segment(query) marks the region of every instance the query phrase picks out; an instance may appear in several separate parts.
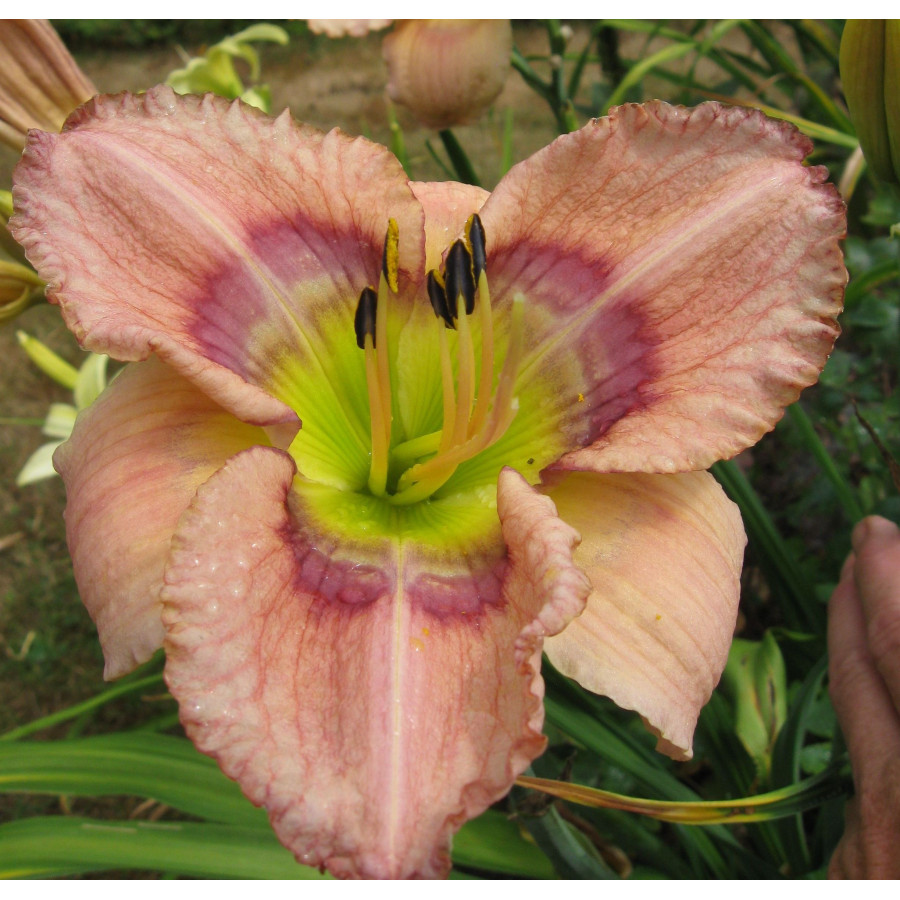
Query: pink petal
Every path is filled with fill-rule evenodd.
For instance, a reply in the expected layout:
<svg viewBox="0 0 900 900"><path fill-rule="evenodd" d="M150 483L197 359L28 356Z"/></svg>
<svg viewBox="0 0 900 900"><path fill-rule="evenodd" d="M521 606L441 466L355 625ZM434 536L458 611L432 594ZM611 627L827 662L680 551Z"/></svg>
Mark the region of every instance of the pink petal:
<svg viewBox="0 0 900 900"><path fill-rule="evenodd" d="M707 702L724 668L734 629L740 591L739 581L745 538L739 512L708 472L694 472L675 475L600 475L580 473L566 475L549 490L562 518L581 531L582 542L575 552L575 562L589 575L593 588L585 612L560 634L547 640L545 650L555 666L589 690L608 696L621 707L638 711L659 739L658 749L678 759L690 758L693 731L701 708Z"/></svg>
<svg viewBox="0 0 900 900"><path fill-rule="evenodd" d="M791 126L751 110L704 104L693 111L654 101L643 106L628 105L560 139L508 173L486 203L481 215L487 232L492 295L506 303L517 290L526 296L532 353L524 365L558 392L557 413L564 418L572 447L595 445L562 458L561 467L658 472L703 468L756 442L821 370L838 332L836 324L846 277L838 242L845 230L845 207L833 186L823 184L825 169L801 164L812 145Z"/></svg>
<svg viewBox="0 0 900 900"><path fill-rule="evenodd" d="M167 366L155 360L127 367L92 406L79 415L72 437L55 454L54 461L67 487L66 527L79 593L97 626L106 661L105 678L118 678L146 660L163 644L160 598L164 566L175 525L198 487L235 452L257 443L266 443L265 432L235 420Z"/></svg>
<svg viewBox="0 0 900 900"><path fill-rule="evenodd" d="M434 550L385 540L359 549L335 545L303 518L302 497L290 489L296 468L281 451L256 448L235 457L202 487L176 533L164 591L168 684L180 703L183 724L199 749L214 756L254 803L266 806L279 839L305 863L325 866L337 875L371 877L435 876L447 874L450 834L505 793L516 777L542 749L542 684L538 672L542 636L561 627L581 608L589 586L570 562L574 533L554 515L552 505L511 472L502 477L499 506L511 562L498 558L492 570L457 558L448 574L436 574Z"/></svg>
<svg viewBox="0 0 900 900"><path fill-rule="evenodd" d="M476 186L453 182L412 182L410 185L416 198L422 205L425 215L426 270L437 268L450 244L462 234L467 218L480 210L490 193Z"/></svg>
<svg viewBox="0 0 900 900"><path fill-rule="evenodd" d="M384 147L334 131L327 135L293 122L287 112L275 121L247 106L213 97L178 96L162 85L144 94L97 98L70 118L62 135L34 134L15 175L16 215L10 226L49 285L49 296L61 305L65 319L85 346L124 359L143 359L153 350L236 415L257 424L297 421L290 409L269 394L283 358L311 368L327 364L329 354L321 352L325 331L353 340L352 317L362 288L377 281L388 217L397 219L401 231L400 260L404 289L422 277L423 216L398 162Z"/></svg>

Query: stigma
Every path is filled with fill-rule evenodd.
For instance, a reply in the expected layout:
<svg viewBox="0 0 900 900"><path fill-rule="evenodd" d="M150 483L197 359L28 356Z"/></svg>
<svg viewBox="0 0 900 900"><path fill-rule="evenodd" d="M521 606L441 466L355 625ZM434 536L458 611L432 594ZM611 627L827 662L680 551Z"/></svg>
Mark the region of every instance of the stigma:
<svg viewBox="0 0 900 900"><path fill-rule="evenodd" d="M395 505L408 505L428 499L449 481L460 465L500 440L519 410L514 390L524 350L524 299L519 295L513 299L508 340L500 373L495 376L494 323L486 265L486 240L483 226L477 214L468 219L463 237L451 244L441 268L427 272L426 288L438 331L442 401L442 424L439 430L392 444L392 395L387 323L391 300L398 290L399 233L395 220L389 220L377 290L367 285L361 293L354 321L358 348L364 351L371 434L371 462L367 490ZM451 352L448 330L457 332L457 339ZM476 337L481 338L476 359Z"/></svg>

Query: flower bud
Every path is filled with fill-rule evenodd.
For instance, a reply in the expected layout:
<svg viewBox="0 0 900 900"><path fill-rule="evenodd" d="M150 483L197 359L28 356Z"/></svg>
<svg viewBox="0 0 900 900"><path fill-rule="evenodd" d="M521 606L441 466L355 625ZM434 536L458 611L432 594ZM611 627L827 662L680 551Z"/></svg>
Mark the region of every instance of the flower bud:
<svg viewBox="0 0 900 900"><path fill-rule="evenodd" d="M844 28L840 51L840 69L847 105L865 157L869 165L879 178L890 183L900 184L900 20L848 20Z"/></svg>
<svg viewBox="0 0 900 900"><path fill-rule="evenodd" d="M30 305L41 293L44 283L32 269L17 263L0 260L0 323L10 321Z"/></svg>
<svg viewBox="0 0 900 900"><path fill-rule="evenodd" d="M26 133L31 127L48 131L59 131L70 113L97 93L96 88L79 68L50 24L44 20L5 20L0 22L0 141L19 150L24 149Z"/></svg>
<svg viewBox="0 0 900 900"><path fill-rule="evenodd" d="M787 686L785 665L780 649L768 631L759 642L738 639L734 640L722 678L721 689L734 705L736 733L755 763L760 776L767 777L770 770L775 741L786 717L787 701Z"/></svg>
<svg viewBox="0 0 900 900"><path fill-rule="evenodd" d="M8 223L13 211L12 195L10 191L0 190L0 259L3 251L13 260L25 264L26 260L23 249L15 240L9 232Z"/></svg>
<svg viewBox="0 0 900 900"><path fill-rule="evenodd" d="M509 72L512 47L512 29L508 20L407 20L396 25L394 31L384 38L383 51L389 74L388 94L392 100L406 107L426 126L441 129L474 122L499 95Z"/></svg>

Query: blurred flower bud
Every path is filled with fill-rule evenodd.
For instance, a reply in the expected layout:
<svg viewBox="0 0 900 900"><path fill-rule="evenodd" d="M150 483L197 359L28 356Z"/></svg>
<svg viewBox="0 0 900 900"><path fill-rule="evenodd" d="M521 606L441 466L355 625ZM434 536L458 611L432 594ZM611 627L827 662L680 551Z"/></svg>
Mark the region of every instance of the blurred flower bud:
<svg viewBox="0 0 900 900"><path fill-rule="evenodd" d="M16 483L20 487L53 477L57 474L53 465L53 454L60 445L71 436L78 413L94 402L107 385L107 370L108 356L89 352L79 370L64 360L39 340L19 330L16 338L34 364L61 385L73 391L74 404L52 403L42 427L43 433L54 440L40 446L29 458L17 476Z"/></svg>
<svg viewBox="0 0 900 900"><path fill-rule="evenodd" d="M19 150L23 149L27 129L37 128L47 131L59 131L69 113L96 94L96 89L79 68L50 24L44 20L1 20L0 28L0 141Z"/></svg>
<svg viewBox="0 0 900 900"><path fill-rule="evenodd" d="M900 20L848 20L844 28L840 51L840 71L848 108L864 154L869 165L879 178L890 183L900 184Z"/></svg>
<svg viewBox="0 0 900 900"><path fill-rule="evenodd" d="M500 94L510 69L512 46L512 30L509 20L409 20L398 23L383 41L383 53L389 72L388 94L392 100L406 107L426 126L441 129L474 122Z"/></svg>
<svg viewBox="0 0 900 900"><path fill-rule="evenodd" d="M32 269L14 262L8 262L0 260L0 324L9 321L19 314L40 296L45 284Z"/></svg>
<svg viewBox="0 0 900 900"><path fill-rule="evenodd" d="M760 642L737 639L733 641L721 683L721 689L733 703L735 715L735 731L755 763L760 777L767 778L771 768L772 753L776 739L787 715L787 681L784 661L779 646L768 631Z"/></svg>
<svg viewBox="0 0 900 900"><path fill-rule="evenodd" d="M307 23L311 31L316 34L323 34L330 38L353 37L363 37L370 32L381 30L391 24L392 19L370 19L366 20L348 19L326 20L308 19Z"/></svg>
<svg viewBox="0 0 900 900"><path fill-rule="evenodd" d="M26 264L26 259L23 248L15 240L9 232L8 223L13 211L12 195L10 191L0 190L0 251L4 251L13 260ZM0 252L0 258L2 258L2 252Z"/></svg>

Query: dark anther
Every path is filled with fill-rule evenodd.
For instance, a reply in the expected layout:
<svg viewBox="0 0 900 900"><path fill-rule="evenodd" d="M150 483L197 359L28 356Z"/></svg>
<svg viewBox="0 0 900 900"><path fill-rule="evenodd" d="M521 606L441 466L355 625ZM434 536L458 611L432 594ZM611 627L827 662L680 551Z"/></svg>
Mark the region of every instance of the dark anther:
<svg viewBox="0 0 900 900"><path fill-rule="evenodd" d="M355 316L355 330L358 348L365 349L365 335L371 335L374 348L375 340L377 295L372 287L367 286L361 293Z"/></svg>
<svg viewBox="0 0 900 900"><path fill-rule="evenodd" d="M469 221L468 231L467 235L471 250L473 262L474 278L477 285L481 273L486 270L486 247L485 232L479 216L475 213Z"/></svg>
<svg viewBox="0 0 900 900"><path fill-rule="evenodd" d="M451 314L444 288L439 281L434 270L428 272L427 281L427 289L430 301L434 312L437 317L443 319L448 328L454 328L454 321Z"/></svg>
<svg viewBox="0 0 900 900"><path fill-rule="evenodd" d="M446 259L445 272L446 294L451 311L455 313L456 309L457 298L461 294L464 299L466 315L470 315L474 311L475 293L475 282L472 264L472 257L463 241L457 241L452 244Z"/></svg>

